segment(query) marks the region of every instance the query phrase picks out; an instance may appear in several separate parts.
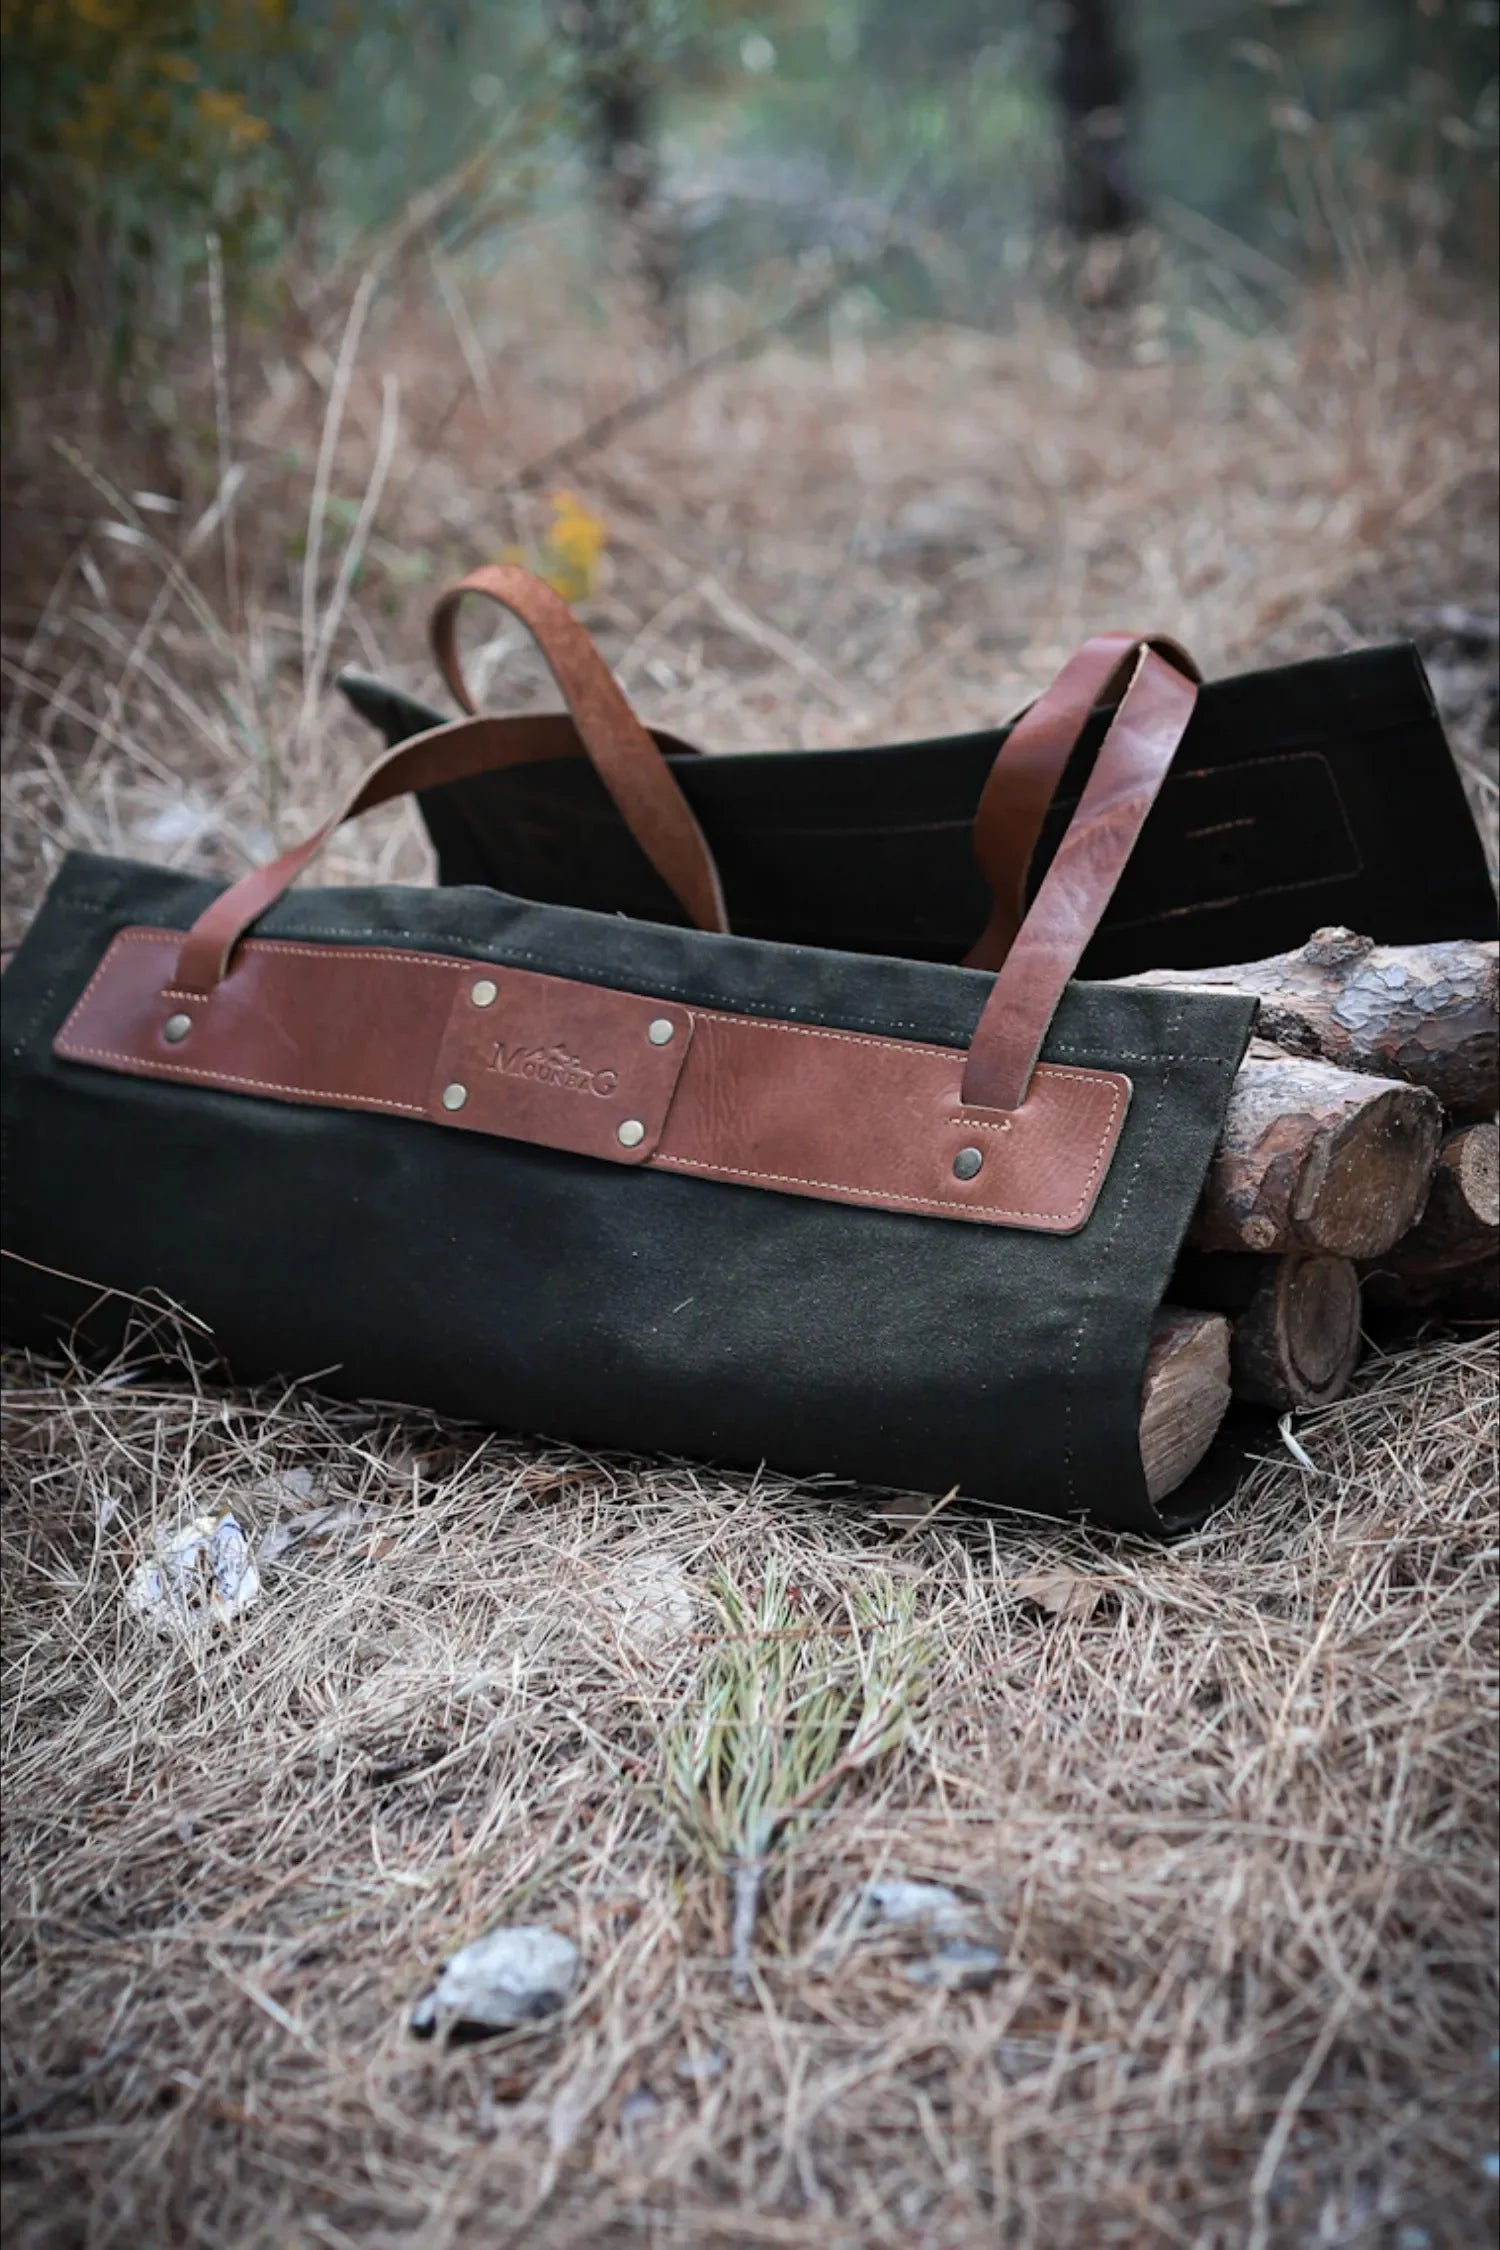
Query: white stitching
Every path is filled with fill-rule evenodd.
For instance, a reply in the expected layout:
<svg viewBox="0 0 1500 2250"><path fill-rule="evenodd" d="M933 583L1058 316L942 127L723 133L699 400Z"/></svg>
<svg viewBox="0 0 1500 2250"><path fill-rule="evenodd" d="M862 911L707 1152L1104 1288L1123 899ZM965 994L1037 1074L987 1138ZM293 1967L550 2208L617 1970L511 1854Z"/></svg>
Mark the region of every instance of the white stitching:
<svg viewBox="0 0 1500 2250"><path fill-rule="evenodd" d="M149 1057L73 1045L63 1046L60 1037L58 1050L70 1059L87 1058L147 1069L155 1076L171 1076L199 1080L212 1085L238 1086L261 1092L277 1092L310 1102L322 1097L339 1105L357 1106L378 1111L397 1111L424 1118L428 1116L427 1108L390 1098L365 1097L326 1087L298 1087L258 1078L249 1078L225 1071L206 1070Z"/></svg>

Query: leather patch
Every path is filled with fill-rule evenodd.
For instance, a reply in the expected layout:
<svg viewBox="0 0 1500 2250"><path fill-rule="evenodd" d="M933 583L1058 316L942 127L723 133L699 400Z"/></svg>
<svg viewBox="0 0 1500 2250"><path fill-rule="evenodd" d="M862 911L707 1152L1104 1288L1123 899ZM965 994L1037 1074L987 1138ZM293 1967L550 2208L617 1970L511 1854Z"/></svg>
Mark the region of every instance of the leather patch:
<svg viewBox="0 0 1500 2250"><path fill-rule="evenodd" d="M615 1161L643 1163L654 1153L692 1038L692 1016L679 1006L560 978L495 966L459 964L466 969L454 995L427 1105L434 1121Z"/></svg>
<svg viewBox="0 0 1500 2250"><path fill-rule="evenodd" d="M239 946L230 974L207 996L171 988L181 932L134 929L118 935L54 1043L62 1060L209 1089L326 1107L368 1109L612 1161L668 1169L758 1190L976 1223L1068 1234L1085 1224L1106 1176L1130 1100L1130 1080L1113 1072L1039 1064L1025 1106L1008 1114L961 1103L965 1049L692 1007L508 966L389 948L252 939Z"/></svg>

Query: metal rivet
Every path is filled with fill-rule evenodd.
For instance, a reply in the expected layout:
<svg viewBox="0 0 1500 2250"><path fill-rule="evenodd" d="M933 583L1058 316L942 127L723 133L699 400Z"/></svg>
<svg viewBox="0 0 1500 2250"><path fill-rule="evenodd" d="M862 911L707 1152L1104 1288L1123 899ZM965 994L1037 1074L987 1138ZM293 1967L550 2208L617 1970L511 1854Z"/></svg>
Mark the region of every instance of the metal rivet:
<svg viewBox="0 0 1500 2250"><path fill-rule="evenodd" d="M178 1013L168 1017L162 1028L162 1036L168 1043L177 1044L187 1037L192 1027L191 1017L186 1014Z"/></svg>
<svg viewBox="0 0 1500 2250"><path fill-rule="evenodd" d="M495 982L487 979L481 979L472 986L471 997L473 1004L481 1008L487 1008L495 1002L498 994L498 988Z"/></svg>
<svg viewBox="0 0 1500 2250"><path fill-rule="evenodd" d="M444 1108L450 1111L457 1111L465 1105L468 1097L467 1089L462 1083L454 1082L445 1087L441 1097Z"/></svg>
<svg viewBox="0 0 1500 2250"><path fill-rule="evenodd" d="M639 1119L627 1119L618 1127L617 1138L623 1147L632 1148L639 1146L645 1138L645 1126Z"/></svg>
<svg viewBox="0 0 1500 2250"><path fill-rule="evenodd" d="M672 1040L675 1034L675 1026L670 1019L659 1018L653 1020L648 1027L648 1039L653 1045L664 1046Z"/></svg>
<svg viewBox="0 0 1500 2250"><path fill-rule="evenodd" d="M953 1172L958 1179L966 1181L974 1178L980 1172L983 1162L983 1154L980 1149L970 1146L960 1150L954 1159Z"/></svg>

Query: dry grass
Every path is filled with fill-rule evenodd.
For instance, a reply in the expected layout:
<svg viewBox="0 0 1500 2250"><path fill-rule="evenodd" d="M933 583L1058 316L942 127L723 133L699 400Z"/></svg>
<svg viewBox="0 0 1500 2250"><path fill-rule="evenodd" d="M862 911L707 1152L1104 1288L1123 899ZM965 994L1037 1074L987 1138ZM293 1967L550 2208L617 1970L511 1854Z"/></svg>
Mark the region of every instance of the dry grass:
<svg viewBox="0 0 1500 2250"><path fill-rule="evenodd" d="M541 1448L320 1401L17 1364L8 1397L4 2118L7 2238L18 2250L492 2245L1133 2246L1457 2250L1485 2239L1494 2215L1495 1517L1493 1365L1482 1340L1375 1363L1359 1398L1300 1429L1312 1469L1280 1454L1199 1537L1164 1554L1014 1521L898 1523L835 1491ZM611 525L611 571L589 616L649 715L716 745L834 742L958 728L1007 710L1090 623L1175 627L1213 669L1417 627L1436 604L1493 609L1493 342L1476 321L1424 314L1377 284L1309 305L1291 330L1248 343L1212 332L1167 359L1149 334L1105 363L1040 315L1017 337L825 331L719 375L568 475ZM231 870L304 823L371 746L319 684L348 659L428 687L419 615L441 578L536 525L515 472L642 378L644 346L587 334L518 268L467 297L482 387L438 297L404 284L283 369L236 369L233 508L193 536L218 478L219 435L153 466L176 516L70 485L80 536L37 629L40 586L11 586L5 912L13 936L68 842ZM749 1993L732 1991L723 1871L685 1846L662 1754L715 1658L726 1584L751 1606L774 1571L824 1632L894 1587L924 1654L914 1731L834 1787L769 1866ZM404 2016L437 1960L502 1918L549 1920L579 1940L585 1975L561 2020L447 2054L411 2042ZM125 1610L123 1581L157 1533L225 1504L258 1534L318 1507L336 1510L265 1566L265 1594L236 1631L204 1647L154 1641ZM887 1871L957 1885L1006 1959L989 1992L944 1997L904 1977L906 1940L854 1936L841 1911L853 1887ZM419 875L425 856L409 813L349 831L332 872ZM1484 680L1453 711L1478 805L1494 813ZM509 635L487 649L491 700L529 697L540 671ZM1027 1596L1063 1573L1087 1581L1056 1615Z"/></svg>

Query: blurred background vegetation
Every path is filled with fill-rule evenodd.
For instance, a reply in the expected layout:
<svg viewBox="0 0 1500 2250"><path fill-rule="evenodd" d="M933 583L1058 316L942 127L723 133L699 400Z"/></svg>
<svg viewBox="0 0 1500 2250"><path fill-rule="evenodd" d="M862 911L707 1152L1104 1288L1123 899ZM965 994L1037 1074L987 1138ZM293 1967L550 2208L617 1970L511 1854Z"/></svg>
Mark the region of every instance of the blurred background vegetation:
<svg viewBox="0 0 1500 2250"><path fill-rule="evenodd" d="M999 326L1015 291L1051 279L1091 303L1131 290L1143 221L1186 295L1211 284L1240 314L1319 268L1394 257L1409 266L1495 275L1497 113L1494 0L911 0L217 0L3 0L3 302L7 396L26 367L63 362L147 412L151 378L211 265L232 315L266 326L293 317L312 276L409 227L480 263L502 261L520 229L574 214L582 263L631 272L680 347L698 284L749 295L789 262L858 276L883 311Z"/></svg>

